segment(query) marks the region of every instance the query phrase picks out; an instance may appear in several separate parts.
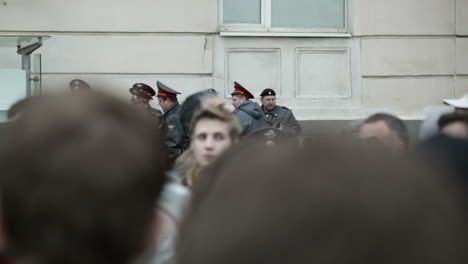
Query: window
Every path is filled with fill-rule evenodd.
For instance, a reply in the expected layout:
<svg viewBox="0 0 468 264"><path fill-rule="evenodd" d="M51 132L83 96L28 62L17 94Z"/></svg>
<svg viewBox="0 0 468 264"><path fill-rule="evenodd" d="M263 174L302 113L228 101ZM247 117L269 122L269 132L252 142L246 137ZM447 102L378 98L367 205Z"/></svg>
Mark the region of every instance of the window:
<svg viewBox="0 0 468 264"><path fill-rule="evenodd" d="M343 33L348 32L347 13L347 0L220 0L221 12L221 31L278 32L314 32Z"/></svg>

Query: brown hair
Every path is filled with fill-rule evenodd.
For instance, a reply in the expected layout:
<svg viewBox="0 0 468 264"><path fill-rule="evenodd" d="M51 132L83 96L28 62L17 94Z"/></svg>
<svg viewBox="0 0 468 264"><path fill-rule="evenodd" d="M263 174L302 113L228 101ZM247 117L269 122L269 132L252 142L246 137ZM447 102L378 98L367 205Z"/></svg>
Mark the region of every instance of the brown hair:
<svg viewBox="0 0 468 264"><path fill-rule="evenodd" d="M427 164L422 164L413 157L392 157L381 150L358 147L334 140L318 144L312 149L302 150L292 147L284 147L278 152L253 144L239 144L219 158L208 173L215 176L194 194L193 202L182 229L178 263L191 264L285 264L321 263L334 264L360 263L365 264L384 263L388 264L445 263L457 264L466 263L468 249L465 214L461 199L445 175L439 173Z"/></svg>
<svg viewBox="0 0 468 264"><path fill-rule="evenodd" d="M438 121L438 125L440 130L444 128L446 126L452 123L456 122L460 122L464 124L466 126L468 126L468 115L467 113L463 113L453 112L454 113L445 114L440 117Z"/></svg>
<svg viewBox="0 0 468 264"><path fill-rule="evenodd" d="M233 97L235 96L239 98L240 99L244 98L245 100L249 100L249 98L248 98L243 94L239 92L235 92L231 94Z"/></svg>
<svg viewBox="0 0 468 264"><path fill-rule="evenodd" d="M150 116L138 112L129 104L110 97L96 94L92 95L78 95L72 100L66 100L67 96L41 97L22 112L22 117L12 125L7 146L0 152L1 190L1 209L8 247L15 263L125 263L142 253L154 212L154 204L164 183L164 158L161 138Z"/></svg>
<svg viewBox="0 0 468 264"><path fill-rule="evenodd" d="M219 120L228 124L229 126L229 133L231 140L235 141L240 137L241 129L239 121L235 115L227 110L221 105L216 107L212 106L208 106L203 108L193 116L191 123L190 130L193 133L196 125L200 120L205 119L214 119Z"/></svg>

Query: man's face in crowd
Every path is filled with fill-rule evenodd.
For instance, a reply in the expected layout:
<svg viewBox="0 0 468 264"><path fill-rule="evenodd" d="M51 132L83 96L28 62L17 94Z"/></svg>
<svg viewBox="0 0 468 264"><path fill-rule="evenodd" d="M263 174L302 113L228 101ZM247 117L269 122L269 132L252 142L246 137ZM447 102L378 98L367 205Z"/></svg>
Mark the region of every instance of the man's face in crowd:
<svg viewBox="0 0 468 264"><path fill-rule="evenodd" d="M232 105L236 108L241 104L246 101L246 98L244 96L238 95L233 95L232 98Z"/></svg>
<svg viewBox="0 0 468 264"><path fill-rule="evenodd" d="M276 96L264 96L261 98L261 102L265 109L269 111L273 110L276 106Z"/></svg>
<svg viewBox="0 0 468 264"><path fill-rule="evenodd" d="M195 126L191 141L191 148L194 154L195 160L203 166L205 166L210 163L214 160L226 150L232 144L232 140L229 134L229 127L227 123L220 120L214 119L206 119L206 118L198 121Z"/></svg>
<svg viewBox="0 0 468 264"><path fill-rule="evenodd" d="M379 143L394 150L401 150L403 147L401 143L400 144L384 120L365 124L360 128L359 133L359 138L366 141Z"/></svg>
<svg viewBox="0 0 468 264"><path fill-rule="evenodd" d="M171 107L172 103L169 99L165 100L159 97L158 98L158 103L161 108L164 112L168 110Z"/></svg>

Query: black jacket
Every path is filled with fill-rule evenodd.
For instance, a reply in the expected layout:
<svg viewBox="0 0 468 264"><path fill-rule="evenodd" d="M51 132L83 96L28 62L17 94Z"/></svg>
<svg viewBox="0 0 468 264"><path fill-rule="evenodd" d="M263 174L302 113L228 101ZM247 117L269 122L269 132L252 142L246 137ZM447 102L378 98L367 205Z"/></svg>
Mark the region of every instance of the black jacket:
<svg viewBox="0 0 468 264"><path fill-rule="evenodd" d="M291 110L285 107L281 106L277 106L271 111L266 110L262 105L262 109L265 115L266 121L270 127L278 128L282 125L282 130L286 136L292 137L296 137L301 135L302 129L299 123L296 119Z"/></svg>
<svg viewBox="0 0 468 264"><path fill-rule="evenodd" d="M160 126L163 136L165 136L165 144L167 149L168 157L171 161L175 160L182 152L188 148L188 136L181 121L180 114L180 106L178 103L174 103L162 116Z"/></svg>

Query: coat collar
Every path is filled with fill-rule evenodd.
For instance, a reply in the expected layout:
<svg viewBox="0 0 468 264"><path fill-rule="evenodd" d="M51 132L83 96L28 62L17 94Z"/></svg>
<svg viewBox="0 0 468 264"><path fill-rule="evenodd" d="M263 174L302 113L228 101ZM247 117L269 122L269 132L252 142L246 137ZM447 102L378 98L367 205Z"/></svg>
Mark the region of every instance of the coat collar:
<svg viewBox="0 0 468 264"><path fill-rule="evenodd" d="M178 102L175 102L168 110L164 112L164 116L168 115L168 114L176 108L179 104Z"/></svg>

